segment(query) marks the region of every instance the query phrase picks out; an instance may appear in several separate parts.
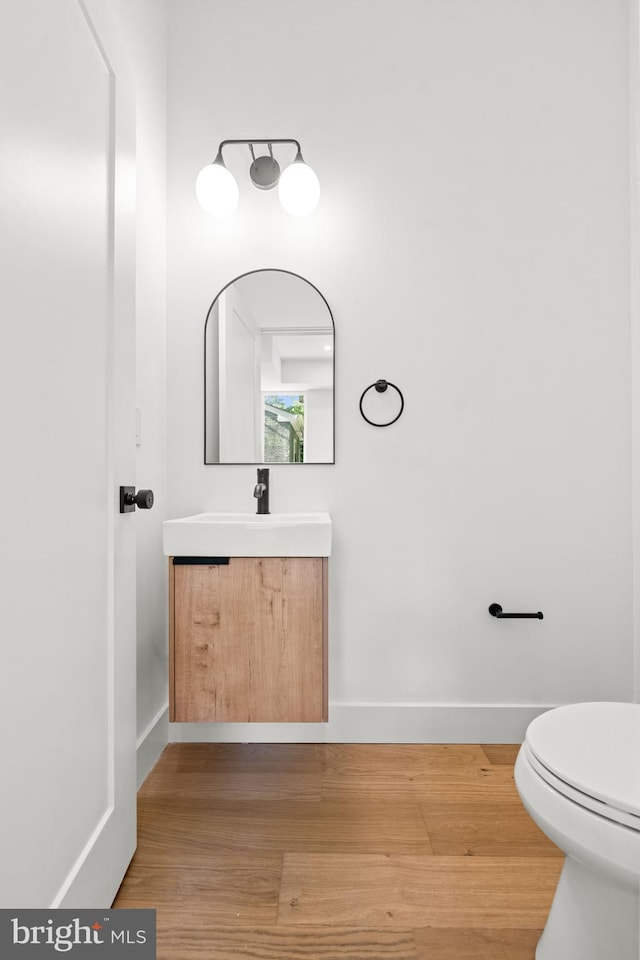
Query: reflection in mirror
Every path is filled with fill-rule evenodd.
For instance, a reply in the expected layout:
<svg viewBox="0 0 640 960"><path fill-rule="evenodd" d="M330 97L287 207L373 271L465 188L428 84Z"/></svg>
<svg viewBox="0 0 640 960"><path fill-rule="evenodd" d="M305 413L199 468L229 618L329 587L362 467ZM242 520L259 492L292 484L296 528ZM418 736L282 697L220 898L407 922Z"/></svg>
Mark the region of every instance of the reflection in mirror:
<svg viewBox="0 0 640 960"><path fill-rule="evenodd" d="M240 276L226 286L214 300L205 321L205 463L334 463L334 323L327 302L317 289L302 277L283 270L259 270Z"/></svg>

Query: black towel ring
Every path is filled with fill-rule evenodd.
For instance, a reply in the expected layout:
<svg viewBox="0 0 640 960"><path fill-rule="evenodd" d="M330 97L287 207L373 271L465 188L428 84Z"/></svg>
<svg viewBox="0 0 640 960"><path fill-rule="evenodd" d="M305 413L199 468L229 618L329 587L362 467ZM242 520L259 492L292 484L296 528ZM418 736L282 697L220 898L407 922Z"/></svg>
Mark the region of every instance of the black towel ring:
<svg viewBox="0 0 640 960"><path fill-rule="evenodd" d="M384 379L379 379L364 390L360 398L359 405L360 412L364 420L368 423L376 427L385 427L390 425L397 421L401 415L404 409L404 398L402 393L396 385ZM376 392L380 393L384 393L388 387L392 387L398 394L400 399L400 407L399 411L395 417L387 422L381 423L373 421L364 413L363 406L364 399L369 390L375 388Z"/></svg>

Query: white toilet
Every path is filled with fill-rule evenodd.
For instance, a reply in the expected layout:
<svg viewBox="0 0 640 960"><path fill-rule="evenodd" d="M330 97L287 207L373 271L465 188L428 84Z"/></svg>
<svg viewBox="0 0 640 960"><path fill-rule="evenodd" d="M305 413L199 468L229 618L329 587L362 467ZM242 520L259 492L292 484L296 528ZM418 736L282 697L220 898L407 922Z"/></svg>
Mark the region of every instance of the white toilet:
<svg viewBox="0 0 640 960"><path fill-rule="evenodd" d="M515 765L515 782L525 807L543 832L565 853L566 858L545 928L537 947L536 960L637 960L640 956L640 704L597 702L561 706L541 715L530 724Z"/></svg>

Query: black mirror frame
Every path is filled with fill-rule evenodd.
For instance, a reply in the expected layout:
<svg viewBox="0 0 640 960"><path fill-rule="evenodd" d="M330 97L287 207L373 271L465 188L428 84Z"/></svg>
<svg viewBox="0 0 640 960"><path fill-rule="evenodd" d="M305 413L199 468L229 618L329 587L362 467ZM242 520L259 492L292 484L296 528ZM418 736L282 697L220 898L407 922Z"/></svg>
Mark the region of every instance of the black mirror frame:
<svg viewBox="0 0 640 960"><path fill-rule="evenodd" d="M336 373L335 356L336 330L334 317L328 302L318 287L305 277L292 271L280 268L270 267L246 271L231 280L220 289L212 301L207 311L204 328L203 349L203 449L204 453L203 464L207 466L236 466L240 465L255 466L326 466L335 465L336 441L336 418L335 414L336 406L335 400L336 394ZM254 461L230 462L216 462L207 460L207 408L206 371L207 367L206 352L206 346L207 326L212 309L219 298L230 286L247 276L264 272L276 272L289 275L305 282L314 290L323 301L326 307L333 326L333 390L332 459L327 461L314 463L270 464L261 464Z"/></svg>

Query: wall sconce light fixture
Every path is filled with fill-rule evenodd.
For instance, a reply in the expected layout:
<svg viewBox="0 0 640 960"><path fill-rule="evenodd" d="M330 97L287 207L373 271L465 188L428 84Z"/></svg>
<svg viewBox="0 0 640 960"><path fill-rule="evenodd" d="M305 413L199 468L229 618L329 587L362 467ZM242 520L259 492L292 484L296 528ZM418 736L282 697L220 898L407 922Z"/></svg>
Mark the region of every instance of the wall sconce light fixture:
<svg viewBox="0 0 640 960"><path fill-rule="evenodd" d="M222 152L224 147L232 145L248 145L252 159L249 174L254 186L262 190L269 190L277 185L280 202L286 211L295 216L303 216L312 212L318 204L320 193L319 181L314 171L304 162L299 142L293 139L253 139L249 140L225 140L220 143L216 159L201 170L196 181L196 194L201 207L213 217L222 218L231 215L237 207L239 199L239 190L237 182L223 161ZM297 151L294 161L281 172L279 164L273 155L272 144L293 144ZM269 154L256 157L254 150L255 144L267 144Z"/></svg>

